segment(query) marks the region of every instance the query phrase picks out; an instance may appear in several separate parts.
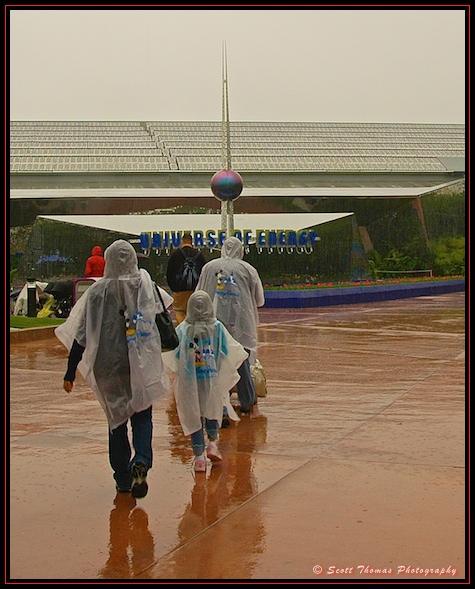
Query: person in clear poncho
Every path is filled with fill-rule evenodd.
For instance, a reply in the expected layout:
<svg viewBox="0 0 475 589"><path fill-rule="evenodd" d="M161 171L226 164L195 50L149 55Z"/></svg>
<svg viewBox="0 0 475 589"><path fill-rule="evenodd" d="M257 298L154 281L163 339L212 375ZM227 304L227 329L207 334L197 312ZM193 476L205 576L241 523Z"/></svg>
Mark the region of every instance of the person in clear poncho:
<svg viewBox="0 0 475 589"><path fill-rule="evenodd" d="M105 251L105 276L89 287L74 306L66 322L55 329L55 335L70 351L63 387L68 393L72 390L77 368L97 397L107 417L109 428L109 457L118 491L131 491L135 497L143 497L148 489L146 478L147 472L152 465L152 404L165 397L169 391L169 378L162 361L160 336L155 323L155 315L162 309L155 287L148 272L139 268L136 252L131 244L123 240L116 240ZM127 423L129 419L131 424L134 453L133 457L129 441ZM168 307L173 299L164 290L160 289L164 303Z"/></svg>
<svg viewBox="0 0 475 589"><path fill-rule="evenodd" d="M244 248L242 243L237 237L229 237L224 241L221 252L221 258L211 260L204 265L196 288L206 291L212 298L216 316L224 325L235 340L242 344L245 349L249 354L249 358L245 360L239 369L240 379L237 384L237 391L240 405L241 413L257 416L259 412L257 406L257 397L249 365L254 364L257 356L258 338L257 328L259 323L258 308L264 305L265 299L262 282L256 269L250 264L242 259L244 254Z"/></svg>
<svg viewBox="0 0 475 589"><path fill-rule="evenodd" d="M185 319L176 329L180 342L179 346L174 350L163 354L163 361L175 375L173 388L177 406L178 415L184 434L190 436L194 457L193 467L196 472L205 472L208 461L214 462L222 459L216 443L223 416L223 406L227 407L230 417L236 421L240 420L230 403L229 391L240 378L237 369L248 356L243 346L232 337L222 323L216 319L211 299L207 293L197 289L189 298ZM208 443L206 448L204 429L207 433Z"/></svg>

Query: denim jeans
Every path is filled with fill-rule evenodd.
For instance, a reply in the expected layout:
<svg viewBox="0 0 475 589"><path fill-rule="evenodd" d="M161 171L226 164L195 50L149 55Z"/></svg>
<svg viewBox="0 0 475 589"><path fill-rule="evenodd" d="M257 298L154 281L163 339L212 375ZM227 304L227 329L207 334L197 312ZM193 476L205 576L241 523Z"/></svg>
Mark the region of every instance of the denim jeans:
<svg viewBox="0 0 475 589"><path fill-rule="evenodd" d="M207 434L210 439L215 440L218 438L218 433L219 427L218 420L212 420L201 418L203 425L201 429L196 432L192 433L190 437L194 455L199 456L204 453L205 449L204 429L206 429Z"/></svg>
<svg viewBox="0 0 475 589"><path fill-rule="evenodd" d="M143 462L148 469L152 467L152 432L153 428L152 419L152 406L145 410L134 414L130 417L130 421L132 432L132 443L134 450L134 455L132 459L131 447L128 434L128 426L127 422L119 426L115 429L109 432L109 456L110 464L114 472L114 478L118 486L122 489L130 488L132 483L132 476L131 469L133 464L138 461Z"/></svg>

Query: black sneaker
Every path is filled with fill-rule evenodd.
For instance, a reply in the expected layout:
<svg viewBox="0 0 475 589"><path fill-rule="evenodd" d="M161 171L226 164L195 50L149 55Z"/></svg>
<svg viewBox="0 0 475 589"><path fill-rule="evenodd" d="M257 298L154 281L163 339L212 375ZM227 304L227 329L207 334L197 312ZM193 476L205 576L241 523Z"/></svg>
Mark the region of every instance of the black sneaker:
<svg viewBox="0 0 475 589"><path fill-rule="evenodd" d="M228 415L226 413L224 416L223 414L221 428L226 428L230 426L230 419Z"/></svg>
<svg viewBox="0 0 475 589"><path fill-rule="evenodd" d="M136 498L142 498L146 496L148 492L148 486L146 478L147 476L147 468L144 463L138 461L132 465L132 474L133 478L131 490L132 496Z"/></svg>

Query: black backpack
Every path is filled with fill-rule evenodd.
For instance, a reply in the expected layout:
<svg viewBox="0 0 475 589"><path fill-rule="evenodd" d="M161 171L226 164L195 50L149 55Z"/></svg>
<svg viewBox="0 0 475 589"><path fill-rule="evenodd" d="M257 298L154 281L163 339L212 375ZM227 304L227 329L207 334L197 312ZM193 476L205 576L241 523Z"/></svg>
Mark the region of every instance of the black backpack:
<svg viewBox="0 0 475 589"><path fill-rule="evenodd" d="M184 261L180 271L177 273L177 283L178 291L194 291L199 279L199 272L196 263L196 261L200 254L199 250L193 257L188 256L182 248L179 249L184 257Z"/></svg>

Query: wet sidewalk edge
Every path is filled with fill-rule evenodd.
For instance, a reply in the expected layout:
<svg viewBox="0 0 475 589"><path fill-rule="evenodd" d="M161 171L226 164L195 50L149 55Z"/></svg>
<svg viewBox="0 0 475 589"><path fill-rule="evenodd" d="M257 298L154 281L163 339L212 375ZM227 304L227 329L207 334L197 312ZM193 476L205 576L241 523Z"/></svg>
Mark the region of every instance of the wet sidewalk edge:
<svg viewBox="0 0 475 589"><path fill-rule="evenodd" d="M306 289L293 291L289 290L276 291L266 290L265 294L266 302L263 308L303 308L333 305L354 304L423 296L431 296L447 293L465 291L465 279L449 280L427 283L417 283L385 285L346 287L331 289ZM34 340L46 339L53 336L57 325L44 327L19 329L10 329L10 343L21 343Z"/></svg>

